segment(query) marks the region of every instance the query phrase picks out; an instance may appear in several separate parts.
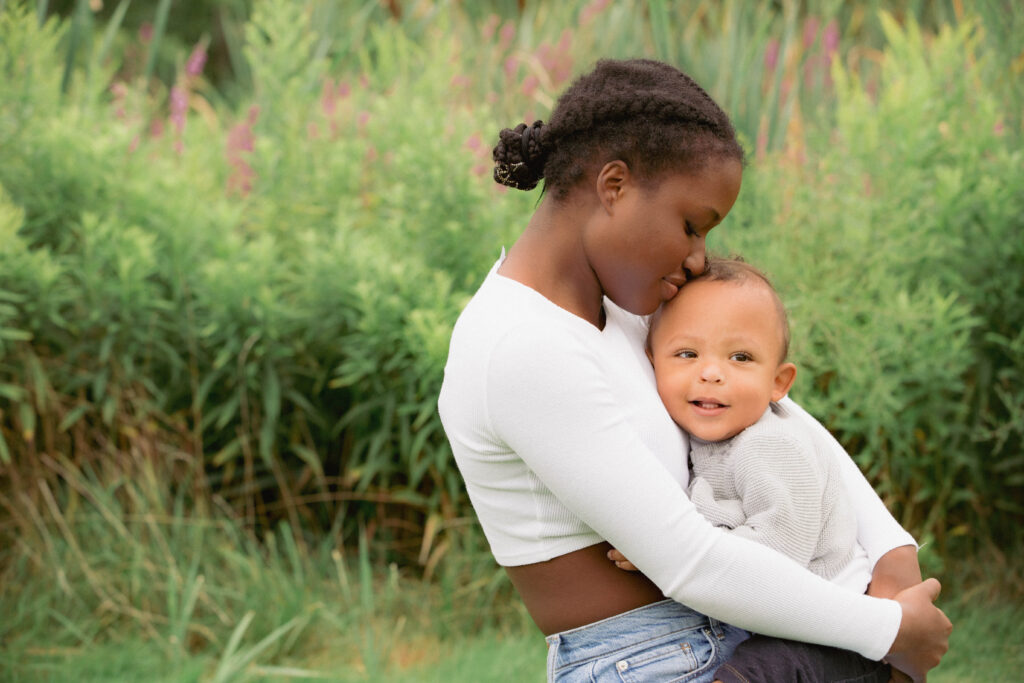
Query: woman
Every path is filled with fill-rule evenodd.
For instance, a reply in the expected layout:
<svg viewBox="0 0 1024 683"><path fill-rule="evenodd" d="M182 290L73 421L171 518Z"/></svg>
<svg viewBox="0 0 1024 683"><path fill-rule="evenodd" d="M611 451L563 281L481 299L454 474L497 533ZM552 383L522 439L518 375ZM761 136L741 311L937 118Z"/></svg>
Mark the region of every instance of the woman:
<svg viewBox="0 0 1024 683"><path fill-rule="evenodd" d="M662 407L643 348L644 319L705 264L704 238L731 210L740 188L743 155L727 116L697 84L676 69L654 61L603 61L559 98L549 123L503 130L494 152L496 181L524 190L545 179L543 198L520 239L492 271L460 317L454 332L438 408L468 491L497 561L502 564L538 626L548 637L550 680L709 680L742 638L728 623L762 634L844 648L876 661L886 656L918 678L938 662L947 645L949 622L932 604L939 583L921 582L912 540L892 519L848 457L844 457L844 481L857 502L860 541L876 561L871 592L883 599L844 592L764 547L715 529L699 515L684 494L686 439ZM621 572L606 557L613 545L643 572Z"/></svg>

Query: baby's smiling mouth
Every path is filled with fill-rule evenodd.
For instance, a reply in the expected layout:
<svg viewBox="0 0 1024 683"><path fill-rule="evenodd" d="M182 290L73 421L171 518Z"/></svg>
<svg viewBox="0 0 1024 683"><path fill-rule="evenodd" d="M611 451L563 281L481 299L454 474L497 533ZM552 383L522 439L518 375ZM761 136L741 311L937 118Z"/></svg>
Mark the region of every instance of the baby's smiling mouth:
<svg viewBox="0 0 1024 683"><path fill-rule="evenodd" d="M688 402L699 408L706 410L712 410L729 407L727 405L716 401L701 399L696 399Z"/></svg>

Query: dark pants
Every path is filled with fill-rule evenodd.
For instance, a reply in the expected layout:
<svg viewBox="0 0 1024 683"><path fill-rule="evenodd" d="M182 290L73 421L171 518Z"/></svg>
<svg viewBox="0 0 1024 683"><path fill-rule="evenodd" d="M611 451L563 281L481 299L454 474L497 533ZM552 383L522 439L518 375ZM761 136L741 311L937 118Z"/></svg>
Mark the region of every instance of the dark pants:
<svg viewBox="0 0 1024 683"><path fill-rule="evenodd" d="M739 645L727 662L716 670L716 678L726 683L887 683L890 678L890 668L888 664L867 659L851 651L758 635L754 635Z"/></svg>

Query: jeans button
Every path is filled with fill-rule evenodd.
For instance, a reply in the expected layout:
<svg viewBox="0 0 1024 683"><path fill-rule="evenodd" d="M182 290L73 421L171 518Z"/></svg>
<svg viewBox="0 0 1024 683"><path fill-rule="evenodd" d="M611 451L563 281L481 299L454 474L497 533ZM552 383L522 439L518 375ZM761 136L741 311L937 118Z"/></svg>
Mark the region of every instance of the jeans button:
<svg viewBox="0 0 1024 683"><path fill-rule="evenodd" d="M629 665L626 660L621 660L616 663L616 667L618 671L622 672L628 669Z"/></svg>

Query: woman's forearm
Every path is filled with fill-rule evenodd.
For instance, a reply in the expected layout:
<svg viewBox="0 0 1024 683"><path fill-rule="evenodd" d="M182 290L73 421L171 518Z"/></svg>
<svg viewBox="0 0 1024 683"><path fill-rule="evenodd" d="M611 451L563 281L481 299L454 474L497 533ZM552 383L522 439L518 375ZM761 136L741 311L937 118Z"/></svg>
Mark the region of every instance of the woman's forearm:
<svg viewBox="0 0 1024 683"><path fill-rule="evenodd" d="M867 594L875 597L886 598L891 598L904 589L920 583L922 578L917 556L917 547L907 545L895 548L881 557L876 564L872 573L872 578L867 590Z"/></svg>

